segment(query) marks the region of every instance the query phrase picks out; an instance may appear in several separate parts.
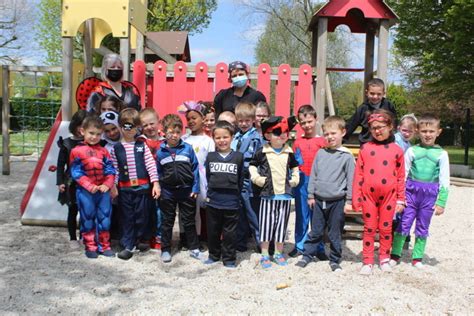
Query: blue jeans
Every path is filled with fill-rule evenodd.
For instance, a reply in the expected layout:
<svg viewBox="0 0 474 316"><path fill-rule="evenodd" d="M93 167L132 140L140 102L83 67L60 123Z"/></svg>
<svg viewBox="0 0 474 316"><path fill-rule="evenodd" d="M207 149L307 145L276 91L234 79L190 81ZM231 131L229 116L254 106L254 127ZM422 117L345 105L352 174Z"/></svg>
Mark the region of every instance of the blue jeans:
<svg viewBox="0 0 474 316"><path fill-rule="evenodd" d="M297 187L294 188L295 204L295 216L296 214L295 223L295 247L298 251L303 252L304 248L304 244L308 237L309 226L313 215L313 212L309 206L307 201L308 197L308 191L307 191L309 179L310 178L300 171L300 182ZM320 253L324 252L324 243L321 241L318 246L317 252Z"/></svg>
<svg viewBox="0 0 474 316"><path fill-rule="evenodd" d="M257 213L254 209L253 204L257 204L260 197L250 196L250 192L244 189L241 193L241 198L242 206L240 209L239 220L237 228L237 241L236 246L237 250L242 251L247 249L247 239L250 232L256 241L257 247L260 243L260 234L259 230Z"/></svg>

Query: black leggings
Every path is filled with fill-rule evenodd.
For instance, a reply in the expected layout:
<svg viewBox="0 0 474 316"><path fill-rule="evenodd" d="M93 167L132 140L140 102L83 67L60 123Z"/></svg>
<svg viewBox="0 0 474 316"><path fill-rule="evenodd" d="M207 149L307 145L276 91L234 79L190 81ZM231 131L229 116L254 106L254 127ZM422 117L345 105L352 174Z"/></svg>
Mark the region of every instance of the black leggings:
<svg viewBox="0 0 474 316"><path fill-rule="evenodd" d="M68 207L67 227L69 232L70 240L77 240L76 229L77 231L77 221L78 207L76 203L71 203Z"/></svg>

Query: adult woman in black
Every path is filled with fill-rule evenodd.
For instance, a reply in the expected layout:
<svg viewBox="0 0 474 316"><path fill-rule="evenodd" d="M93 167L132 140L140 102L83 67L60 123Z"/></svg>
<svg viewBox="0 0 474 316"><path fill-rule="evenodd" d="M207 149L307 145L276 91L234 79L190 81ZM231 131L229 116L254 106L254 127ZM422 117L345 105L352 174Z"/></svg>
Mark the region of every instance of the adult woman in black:
<svg viewBox="0 0 474 316"><path fill-rule="evenodd" d="M240 61L235 61L230 63L228 69L229 73L229 77L232 82L232 87L219 91L215 97L214 102L216 120L222 112L229 111L234 112L236 104L243 101L246 101L255 104L261 101L266 102L265 96L260 92L252 88L248 83L249 81L248 76L249 72L246 64Z"/></svg>
<svg viewBox="0 0 474 316"><path fill-rule="evenodd" d="M116 54L107 54L103 59L102 63L101 76L103 81L98 84L88 99L87 104L87 111L94 111L94 105L103 97L108 95L113 96L119 99L124 103L125 107L129 107L134 108L139 111L141 110L140 99L139 93L135 86L130 82L122 80L124 66L120 55Z"/></svg>

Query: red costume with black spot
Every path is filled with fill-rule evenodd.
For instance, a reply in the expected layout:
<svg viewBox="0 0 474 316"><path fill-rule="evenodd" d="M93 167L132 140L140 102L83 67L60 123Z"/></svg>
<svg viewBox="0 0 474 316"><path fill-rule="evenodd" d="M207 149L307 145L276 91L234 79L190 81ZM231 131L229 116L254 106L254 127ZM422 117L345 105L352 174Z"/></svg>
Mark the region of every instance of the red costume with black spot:
<svg viewBox="0 0 474 316"><path fill-rule="evenodd" d="M364 223L363 246L363 264L374 264L374 243L376 231L378 230L380 242L379 257L379 262L386 262L390 257L390 252L392 240L392 222L395 209L397 203L405 204L405 172L403 151L398 145L393 142L393 135L389 139L383 142L370 142L366 143L362 146L358 156L354 177L353 188L353 208L358 211L362 210Z"/></svg>

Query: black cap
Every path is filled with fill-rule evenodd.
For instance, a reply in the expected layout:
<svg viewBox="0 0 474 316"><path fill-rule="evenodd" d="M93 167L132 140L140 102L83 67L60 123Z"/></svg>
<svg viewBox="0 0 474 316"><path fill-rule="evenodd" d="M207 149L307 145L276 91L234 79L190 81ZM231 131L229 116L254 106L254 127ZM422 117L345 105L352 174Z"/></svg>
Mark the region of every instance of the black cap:
<svg viewBox="0 0 474 316"><path fill-rule="evenodd" d="M236 69L241 69L245 71L246 72L248 72L247 67L247 66L244 62L240 61L233 61L228 65L228 69L229 73Z"/></svg>

